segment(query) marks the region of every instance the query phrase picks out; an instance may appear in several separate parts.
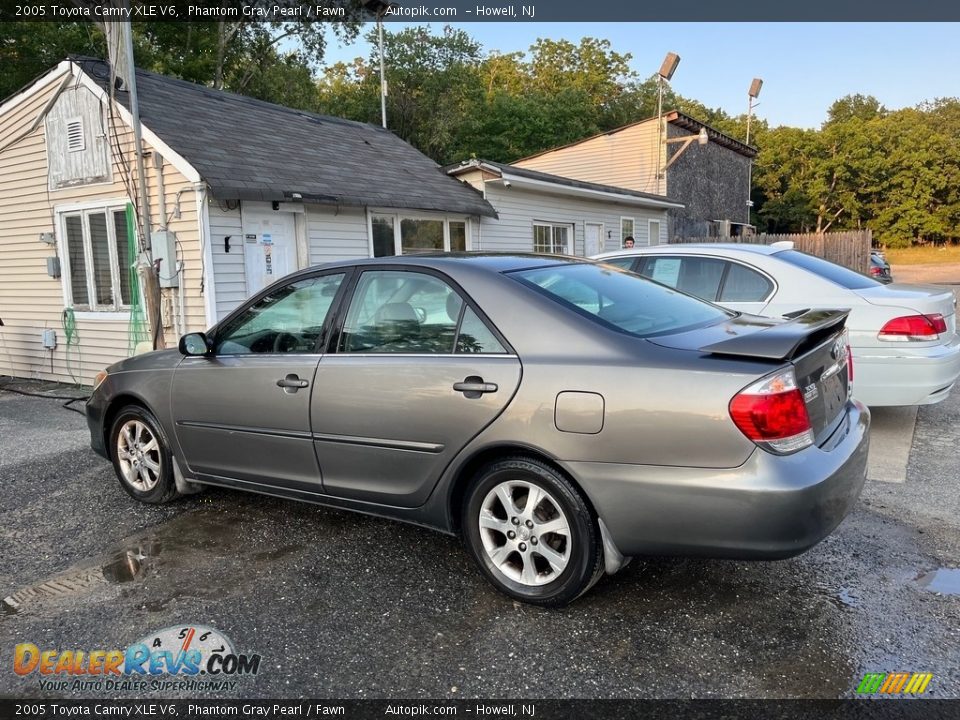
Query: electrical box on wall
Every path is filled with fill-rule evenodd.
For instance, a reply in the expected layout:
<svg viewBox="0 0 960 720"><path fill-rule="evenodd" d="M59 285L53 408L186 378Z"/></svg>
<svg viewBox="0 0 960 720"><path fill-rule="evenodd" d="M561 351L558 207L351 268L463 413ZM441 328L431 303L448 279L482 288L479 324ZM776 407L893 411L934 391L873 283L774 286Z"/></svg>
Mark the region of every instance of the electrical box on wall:
<svg viewBox="0 0 960 720"><path fill-rule="evenodd" d="M54 278L61 278L61 266L59 256L51 256L47 258L47 272L49 277Z"/></svg>
<svg viewBox="0 0 960 720"><path fill-rule="evenodd" d="M158 231L151 233L151 244L153 260L160 260L159 279L160 288L170 288L179 287L179 280L176 245L176 233L168 231Z"/></svg>
<svg viewBox="0 0 960 720"><path fill-rule="evenodd" d="M52 329L45 329L42 333L42 344L45 349L54 350L57 346L57 342L56 331Z"/></svg>

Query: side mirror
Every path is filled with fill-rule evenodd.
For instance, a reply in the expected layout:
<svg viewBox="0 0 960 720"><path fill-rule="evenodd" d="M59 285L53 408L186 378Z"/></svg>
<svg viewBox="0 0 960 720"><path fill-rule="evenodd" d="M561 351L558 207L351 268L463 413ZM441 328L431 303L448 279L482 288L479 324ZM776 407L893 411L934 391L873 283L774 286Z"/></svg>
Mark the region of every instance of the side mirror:
<svg viewBox="0 0 960 720"><path fill-rule="evenodd" d="M205 356L211 353L210 342L204 333L200 332L189 333L181 337L179 344L179 351L186 356Z"/></svg>

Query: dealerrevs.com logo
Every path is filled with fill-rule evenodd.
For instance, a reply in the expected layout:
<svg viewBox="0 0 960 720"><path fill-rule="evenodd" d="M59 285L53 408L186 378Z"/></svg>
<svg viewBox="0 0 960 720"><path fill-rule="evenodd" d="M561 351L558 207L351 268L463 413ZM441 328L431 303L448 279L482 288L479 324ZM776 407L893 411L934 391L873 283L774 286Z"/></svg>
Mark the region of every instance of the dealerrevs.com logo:
<svg viewBox="0 0 960 720"><path fill-rule="evenodd" d="M213 628L195 624L169 627L146 636L124 649L43 649L32 643L22 643L15 646L13 670L19 676L37 676L41 689L57 691L78 690L97 690L130 692L178 689L195 691L206 690L231 690L237 686L237 677L257 675L261 660L261 655L237 653L230 639Z"/></svg>

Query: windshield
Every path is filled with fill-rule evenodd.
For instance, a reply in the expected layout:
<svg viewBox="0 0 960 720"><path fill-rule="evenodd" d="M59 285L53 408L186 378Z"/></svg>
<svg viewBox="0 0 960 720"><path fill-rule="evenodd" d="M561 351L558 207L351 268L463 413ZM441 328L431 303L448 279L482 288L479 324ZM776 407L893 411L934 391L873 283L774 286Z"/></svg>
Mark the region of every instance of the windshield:
<svg viewBox="0 0 960 720"><path fill-rule="evenodd" d="M792 265L805 269L846 289L855 290L880 286L881 283L847 268L817 257L795 250L786 250L774 254L774 257L785 261Z"/></svg>
<svg viewBox="0 0 960 720"><path fill-rule="evenodd" d="M597 322L640 337L648 337L678 332L725 320L734 314L685 294L608 265L580 263L517 271L508 274L561 304Z"/></svg>

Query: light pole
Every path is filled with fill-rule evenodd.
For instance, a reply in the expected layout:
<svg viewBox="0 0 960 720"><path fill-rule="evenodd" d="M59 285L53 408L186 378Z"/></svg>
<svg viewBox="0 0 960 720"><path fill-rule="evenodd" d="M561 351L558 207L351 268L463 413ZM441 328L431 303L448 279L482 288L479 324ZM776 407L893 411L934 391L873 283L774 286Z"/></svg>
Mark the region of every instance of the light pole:
<svg viewBox="0 0 960 720"><path fill-rule="evenodd" d="M386 0L366 0L363 4L364 8L375 15L377 24L380 83L381 113L383 128L387 129L386 101L387 91L387 85L385 75L385 62L383 28L383 17L391 7L392 3Z"/></svg>
<svg viewBox="0 0 960 720"><path fill-rule="evenodd" d="M662 123L662 107L664 82L669 81L675 72L680 60L680 56L672 52L668 52L665 57L658 72L657 135L656 164L656 194L665 194L666 190L661 193L660 187L661 171L661 154L665 148L664 137L664 131Z"/></svg>
<svg viewBox="0 0 960 720"><path fill-rule="evenodd" d="M748 109L746 133L746 145L749 146L750 142L750 134L753 108L758 104L755 101L759 95L763 82L761 78L754 78L748 91ZM753 203L751 198L752 182L752 158L749 158L746 208L746 224L750 226L750 213Z"/></svg>

